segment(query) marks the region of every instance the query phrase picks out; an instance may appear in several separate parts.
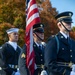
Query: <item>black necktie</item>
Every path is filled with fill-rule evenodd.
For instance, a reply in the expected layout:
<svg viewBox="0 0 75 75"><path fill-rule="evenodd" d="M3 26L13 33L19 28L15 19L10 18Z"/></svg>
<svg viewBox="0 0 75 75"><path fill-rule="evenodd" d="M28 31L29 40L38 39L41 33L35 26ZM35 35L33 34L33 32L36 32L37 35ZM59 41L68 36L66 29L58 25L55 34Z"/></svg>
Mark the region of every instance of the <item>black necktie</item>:
<svg viewBox="0 0 75 75"><path fill-rule="evenodd" d="M39 49L42 50L42 46L40 45L39 44Z"/></svg>
<svg viewBox="0 0 75 75"><path fill-rule="evenodd" d="M71 38L67 37L67 40L70 45L70 39Z"/></svg>

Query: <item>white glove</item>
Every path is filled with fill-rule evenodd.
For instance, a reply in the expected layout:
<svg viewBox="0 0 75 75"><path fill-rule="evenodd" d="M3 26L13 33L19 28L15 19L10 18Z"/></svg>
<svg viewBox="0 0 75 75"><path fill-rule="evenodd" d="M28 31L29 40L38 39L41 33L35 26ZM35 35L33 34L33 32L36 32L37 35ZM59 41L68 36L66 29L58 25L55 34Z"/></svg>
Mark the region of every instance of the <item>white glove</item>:
<svg viewBox="0 0 75 75"><path fill-rule="evenodd" d="M75 75L75 64L72 65L72 70L70 74L71 75Z"/></svg>
<svg viewBox="0 0 75 75"><path fill-rule="evenodd" d="M16 74L14 75L20 75L20 72L18 71L14 73Z"/></svg>
<svg viewBox="0 0 75 75"><path fill-rule="evenodd" d="M46 71L47 70L43 70L40 75L48 75Z"/></svg>
<svg viewBox="0 0 75 75"><path fill-rule="evenodd" d="M75 64L73 64L72 67L72 71L75 72Z"/></svg>
<svg viewBox="0 0 75 75"><path fill-rule="evenodd" d="M75 75L75 72L71 71L70 75Z"/></svg>

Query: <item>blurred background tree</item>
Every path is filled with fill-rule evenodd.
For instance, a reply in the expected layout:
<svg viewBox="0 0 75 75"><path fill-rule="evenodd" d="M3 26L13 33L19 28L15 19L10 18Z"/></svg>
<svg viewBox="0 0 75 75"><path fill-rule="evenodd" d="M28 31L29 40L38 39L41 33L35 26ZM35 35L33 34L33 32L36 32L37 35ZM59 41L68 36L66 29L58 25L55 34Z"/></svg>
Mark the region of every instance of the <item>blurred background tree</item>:
<svg viewBox="0 0 75 75"><path fill-rule="evenodd" d="M44 23L45 27L45 40L47 40L49 36L56 34L58 31L58 27L57 29L55 18L54 20L55 15L59 12L56 11L56 8L53 8L51 2L48 0L40 0L39 5L38 3L40 16L41 18L41 22Z"/></svg>
<svg viewBox="0 0 75 75"><path fill-rule="evenodd" d="M1 45L7 41L8 39L7 40L7 35L5 31L10 28L13 27L18 27L20 29L19 34L19 42L18 42L20 46L23 46L24 42L25 30L25 1L24 0L20 1L22 0L0 0L0 45Z"/></svg>
<svg viewBox="0 0 75 75"><path fill-rule="evenodd" d="M18 27L20 29L19 34L19 39L18 44L22 47L24 43L25 32L26 20L26 11L25 13L26 5L26 1L24 0L0 0L0 45L1 45L7 41L8 39L7 40L7 35L5 31L10 28L13 27ZM56 20L54 18L56 14L57 16L58 12L56 9L57 8L53 8L51 3L50 0L37 0L37 3L39 11L41 21L45 26L45 40L43 41L46 41L49 37L50 36L56 34L58 31L58 29L56 25ZM73 31L71 33L71 37L75 39L75 27L73 27Z"/></svg>

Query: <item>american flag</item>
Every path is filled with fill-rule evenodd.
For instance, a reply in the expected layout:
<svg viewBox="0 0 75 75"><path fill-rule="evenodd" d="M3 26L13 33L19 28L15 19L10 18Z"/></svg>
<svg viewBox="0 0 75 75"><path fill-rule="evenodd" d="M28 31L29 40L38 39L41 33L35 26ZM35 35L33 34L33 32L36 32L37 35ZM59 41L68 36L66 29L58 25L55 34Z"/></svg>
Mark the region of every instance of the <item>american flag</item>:
<svg viewBox="0 0 75 75"><path fill-rule="evenodd" d="M26 44L27 48L26 59L26 64L30 72L30 75L34 75L34 71L36 68L35 59L35 55L33 47L33 25L34 25L40 22L40 16L39 18L38 8L36 2L36 0L27 0L26 3Z"/></svg>

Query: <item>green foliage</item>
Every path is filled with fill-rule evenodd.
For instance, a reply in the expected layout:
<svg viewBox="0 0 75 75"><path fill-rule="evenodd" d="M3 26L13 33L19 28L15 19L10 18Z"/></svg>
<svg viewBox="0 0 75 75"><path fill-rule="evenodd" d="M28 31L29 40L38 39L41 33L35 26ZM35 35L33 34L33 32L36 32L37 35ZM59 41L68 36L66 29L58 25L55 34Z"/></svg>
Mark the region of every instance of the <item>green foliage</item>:
<svg viewBox="0 0 75 75"><path fill-rule="evenodd" d="M16 17L14 23L13 23L16 27L22 25L23 21L22 17Z"/></svg>

